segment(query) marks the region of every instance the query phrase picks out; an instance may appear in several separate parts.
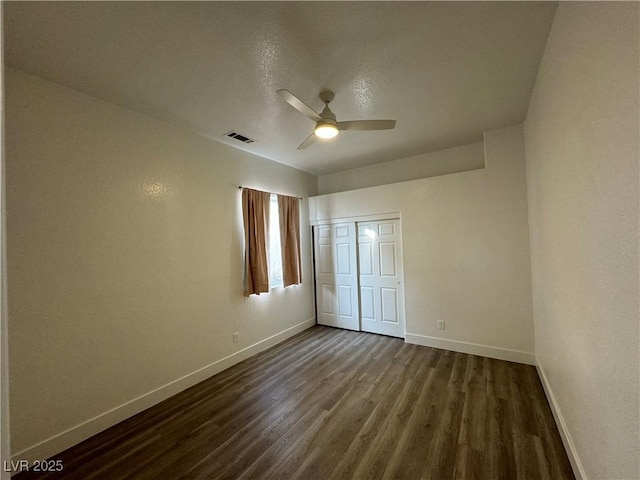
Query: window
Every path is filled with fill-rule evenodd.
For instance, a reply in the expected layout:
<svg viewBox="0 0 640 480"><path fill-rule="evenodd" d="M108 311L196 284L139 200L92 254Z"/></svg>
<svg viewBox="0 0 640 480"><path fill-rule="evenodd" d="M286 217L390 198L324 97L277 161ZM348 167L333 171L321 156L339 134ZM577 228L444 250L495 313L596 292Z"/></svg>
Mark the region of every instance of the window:
<svg viewBox="0 0 640 480"><path fill-rule="evenodd" d="M243 287L245 296L269 292L273 288L297 285L302 282L302 271L300 261L300 227L299 198L271 193L242 187L242 207L245 243Z"/></svg>
<svg viewBox="0 0 640 480"><path fill-rule="evenodd" d="M269 260L269 281L270 289L283 286L282 258L281 251L280 229L278 203L278 198L276 194L270 194L269 226L268 252Z"/></svg>

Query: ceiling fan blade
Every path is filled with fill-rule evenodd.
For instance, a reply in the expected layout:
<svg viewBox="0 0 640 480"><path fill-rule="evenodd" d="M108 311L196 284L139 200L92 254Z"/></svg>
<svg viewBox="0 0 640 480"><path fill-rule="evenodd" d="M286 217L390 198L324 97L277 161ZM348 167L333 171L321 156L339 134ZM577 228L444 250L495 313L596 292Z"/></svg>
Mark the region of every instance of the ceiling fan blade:
<svg viewBox="0 0 640 480"><path fill-rule="evenodd" d="M353 121L337 122L338 130L366 131L367 130L380 130L393 129L396 124L396 120L357 120Z"/></svg>
<svg viewBox="0 0 640 480"><path fill-rule="evenodd" d="M311 145L315 142L316 137L315 133L313 133L299 145L297 149L301 150L305 149Z"/></svg>
<svg viewBox="0 0 640 480"><path fill-rule="evenodd" d="M285 89L281 89L276 92L288 103L297 110L311 119L315 122L317 122L322 119L316 112L289 91Z"/></svg>

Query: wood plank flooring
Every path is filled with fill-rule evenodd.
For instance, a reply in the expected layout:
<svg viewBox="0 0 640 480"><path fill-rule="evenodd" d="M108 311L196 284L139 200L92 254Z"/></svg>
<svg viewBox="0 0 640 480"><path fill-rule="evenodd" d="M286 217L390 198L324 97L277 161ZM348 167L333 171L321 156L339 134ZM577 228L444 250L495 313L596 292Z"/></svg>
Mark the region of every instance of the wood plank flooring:
<svg viewBox="0 0 640 480"><path fill-rule="evenodd" d="M282 479L327 480L352 479L488 479L574 479L571 468L534 367L404 343L401 339L316 326L195 386L95 436L55 457L64 461L64 472L47 474L23 473L13 478L20 480L35 479Z"/></svg>

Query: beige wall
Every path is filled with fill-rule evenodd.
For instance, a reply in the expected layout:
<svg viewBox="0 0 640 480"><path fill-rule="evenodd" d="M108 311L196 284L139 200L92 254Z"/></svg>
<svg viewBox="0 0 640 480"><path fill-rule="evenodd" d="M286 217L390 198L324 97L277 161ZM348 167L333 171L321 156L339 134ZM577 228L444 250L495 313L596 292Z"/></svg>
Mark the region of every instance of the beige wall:
<svg viewBox="0 0 640 480"><path fill-rule="evenodd" d="M242 224L239 185L306 197L316 193L316 177L282 165L247 154L148 117L13 70L7 70L7 196L11 414L13 452L41 459L200 379L257 350L241 350L256 344L261 348L310 324L314 316L308 227L302 229L304 285L249 298L242 297ZM306 199L302 206L302 225L308 224ZM232 333L240 332L240 343L232 344Z"/></svg>
<svg viewBox="0 0 640 480"><path fill-rule="evenodd" d="M6 213L5 209L4 138L4 127L5 123L4 112L4 69L0 69L0 76L0 465L5 465L4 462L10 459L9 430L9 405L8 386L9 382L8 359L8 340L6 288L6 245L5 238L6 226L5 221ZM0 22L0 64L4 65L4 22ZM10 472L3 468L0 472L0 479L5 480L10 479ZM0 4L0 16L1 18L5 4Z"/></svg>
<svg viewBox="0 0 640 480"><path fill-rule="evenodd" d="M314 197L310 199L310 219L318 220L397 212L401 215L405 272L405 293L407 341L533 363L533 332L523 137L522 125L485 133L486 169L429 178ZM438 319L446 320L446 331L437 331ZM465 147L460 147L461 156L466 154Z"/></svg>
<svg viewBox="0 0 640 480"><path fill-rule="evenodd" d="M638 214L639 56L638 41L639 3L581 3L561 2L549 38L526 119L526 149L535 323L536 357L577 469L587 479L639 479L639 353Z"/></svg>
<svg viewBox="0 0 640 480"><path fill-rule="evenodd" d="M318 176L318 194L332 193L412 180L484 168L485 164L484 153L484 142L479 142L471 144L423 154L401 159L324 175Z"/></svg>

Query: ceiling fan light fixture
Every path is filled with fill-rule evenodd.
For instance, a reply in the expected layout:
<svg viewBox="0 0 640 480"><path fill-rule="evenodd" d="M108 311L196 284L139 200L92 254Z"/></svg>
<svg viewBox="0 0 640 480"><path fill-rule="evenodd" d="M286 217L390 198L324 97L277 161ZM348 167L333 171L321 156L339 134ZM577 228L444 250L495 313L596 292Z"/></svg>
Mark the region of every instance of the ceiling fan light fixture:
<svg viewBox="0 0 640 480"><path fill-rule="evenodd" d="M321 123L316 126L315 131L315 135L321 138L329 139L334 137L338 135L338 130L337 126L330 123Z"/></svg>

